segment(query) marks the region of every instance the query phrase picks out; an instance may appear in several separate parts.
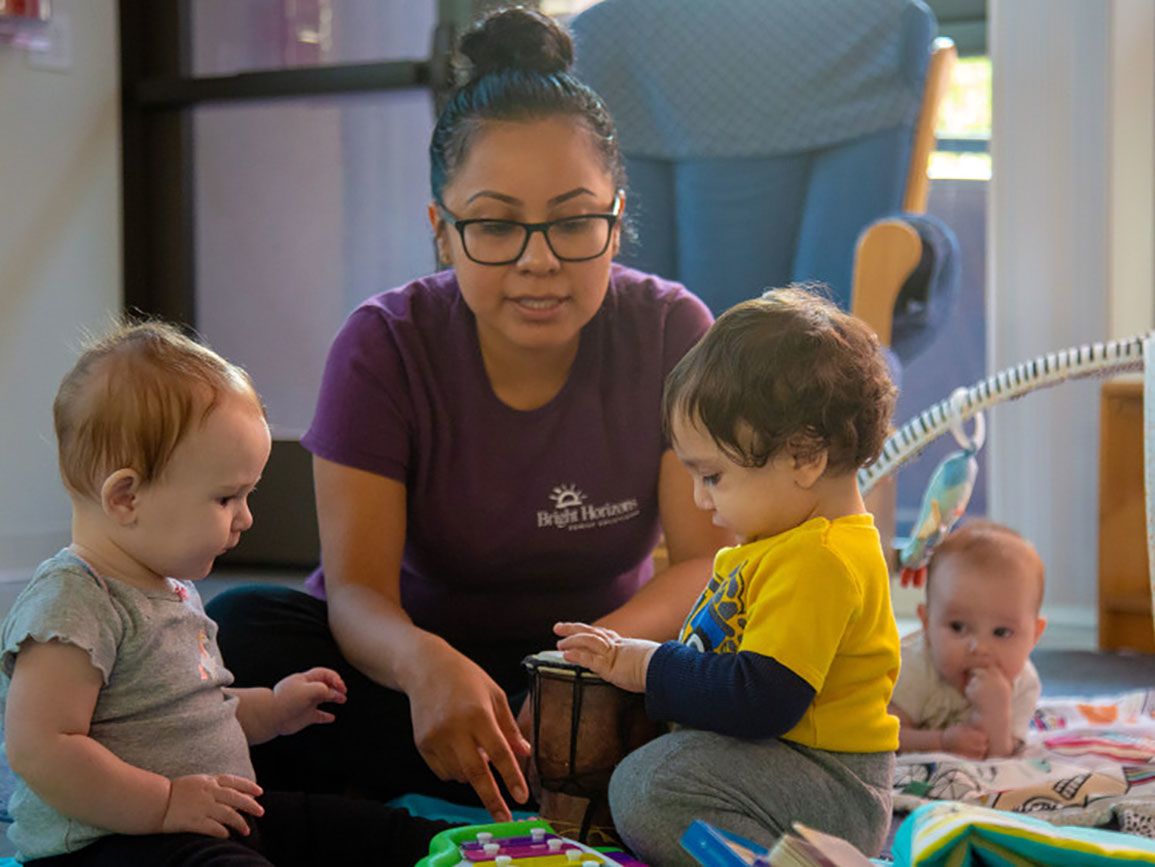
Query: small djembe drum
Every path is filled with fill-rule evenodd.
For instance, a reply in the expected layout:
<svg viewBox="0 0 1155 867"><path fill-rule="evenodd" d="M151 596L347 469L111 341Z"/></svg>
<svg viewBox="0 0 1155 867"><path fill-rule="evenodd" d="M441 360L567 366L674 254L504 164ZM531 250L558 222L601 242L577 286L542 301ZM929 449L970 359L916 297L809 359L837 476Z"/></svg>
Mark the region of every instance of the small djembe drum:
<svg viewBox="0 0 1155 867"><path fill-rule="evenodd" d="M644 694L627 692L607 682L580 665L567 662L559 651L549 650L527 657L522 661L529 675L529 699L532 716L532 761L529 777L540 806L540 814L561 834L592 845L612 845L620 842L614 832L607 798L609 779L615 767L627 754L658 735L662 729L645 715Z"/></svg>

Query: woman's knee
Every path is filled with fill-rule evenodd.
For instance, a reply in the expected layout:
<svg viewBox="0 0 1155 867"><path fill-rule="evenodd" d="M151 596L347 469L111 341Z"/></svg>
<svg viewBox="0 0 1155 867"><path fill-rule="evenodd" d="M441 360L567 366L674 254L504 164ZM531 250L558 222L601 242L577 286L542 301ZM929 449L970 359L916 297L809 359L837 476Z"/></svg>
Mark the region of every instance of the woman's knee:
<svg viewBox="0 0 1155 867"><path fill-rule="evenodd" d="M218 640L233 638L238 633L268 617L268 600L260 589L248 586L241 586L226 590L218 594L208 601L205 606L205 613L218 624L219 630Z"/></svg>
<svg viewBox="0 0 1155 867"><path fill-rule="evenodd" d="M226 665L236 677L238 685L269 685L289 673L321 665L332 667L340 659L328 628L324 603L304 593L281 587L243 586L224 591L206 604L206 614L218 624L217 641Z"/></svg>
<svg viewBox="0 0 1155 867"><path fill-rule="evenodd" d="M307 594L285 587L270 587L263 585L243 585L223 591L212 598L205 606L206 613L217 623L242 628L256 627L261 628L276 627L303 618L311 620L317 616L315 609L323 609L324 603Z"/></svg>

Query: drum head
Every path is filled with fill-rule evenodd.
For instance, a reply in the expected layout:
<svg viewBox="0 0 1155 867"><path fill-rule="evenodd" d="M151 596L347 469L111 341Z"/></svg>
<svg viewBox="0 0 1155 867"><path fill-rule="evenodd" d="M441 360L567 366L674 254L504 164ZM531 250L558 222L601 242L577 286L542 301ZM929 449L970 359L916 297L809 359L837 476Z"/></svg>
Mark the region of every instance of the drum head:
<svg viewBox="0 0 1155 867"><path fill-rule="evenodd" d="M578 679L604 683L601 678L589 669L578 664L566 661L561 651L552 649L542 651L525 657L522 662L523 667L532 675L565 679Z"/></svg>

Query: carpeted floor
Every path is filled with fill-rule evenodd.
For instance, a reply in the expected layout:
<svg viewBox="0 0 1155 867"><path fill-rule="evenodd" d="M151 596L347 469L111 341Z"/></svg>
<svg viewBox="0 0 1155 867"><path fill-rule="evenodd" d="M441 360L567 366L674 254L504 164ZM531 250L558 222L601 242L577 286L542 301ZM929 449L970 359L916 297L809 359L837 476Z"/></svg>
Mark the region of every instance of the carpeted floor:
<svg viewBox="0 0 1155 867"><path fill-rule="evenodd" d="M1155 689L1155 655L1127 653L1106 653L1094 651L1036 649L1031 657L1039 673L1045 696L1068 696L1101 695L1137 689Z"/></svg>

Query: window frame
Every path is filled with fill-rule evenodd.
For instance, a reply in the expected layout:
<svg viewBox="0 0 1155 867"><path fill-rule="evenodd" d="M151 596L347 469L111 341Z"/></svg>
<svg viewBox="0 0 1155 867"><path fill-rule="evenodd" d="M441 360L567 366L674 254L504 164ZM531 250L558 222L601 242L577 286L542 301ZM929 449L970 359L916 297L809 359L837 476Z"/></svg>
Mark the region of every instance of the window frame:
<svg viewBox="0 0 1155 867"><path fill-rule="evenodd" d="M195 159L192 136L192 110L206 103L237 102L383 91L419 87L430 87L438 106L450 88L452 48L460 31L473 18L474 0L437 0L437 17L428 58L254 71L225 76L196 76L191 73L193 0L119 0L122 164L123 304L130 313L159 317L195 328L197 323L195 296Z"/></svg>

